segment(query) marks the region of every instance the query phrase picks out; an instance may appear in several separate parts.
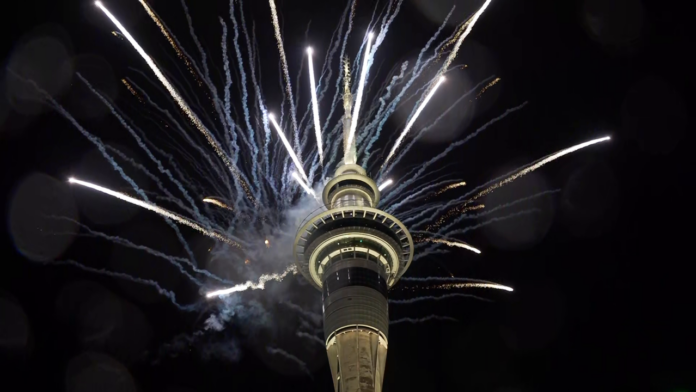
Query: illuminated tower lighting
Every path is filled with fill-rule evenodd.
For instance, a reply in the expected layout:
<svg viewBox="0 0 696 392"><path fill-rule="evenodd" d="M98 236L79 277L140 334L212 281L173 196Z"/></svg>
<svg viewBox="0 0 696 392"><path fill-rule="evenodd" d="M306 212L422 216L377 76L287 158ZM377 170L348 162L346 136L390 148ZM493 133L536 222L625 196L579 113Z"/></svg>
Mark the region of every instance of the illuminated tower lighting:
<svg viewBox="0 0 696 392"><path fill-rule="evenodd" d="M376 208L380 198L380 190L362 167L355 164L345 164L338 168L333 178L326 185L321 196L327 210L311 217L296 235L293 251L297 268L312 285L322 292L325 343L336 392L359 391L382 391L388 344L388 327L389 323L387 294L409 267L413 258L414 246L410 233L400 221L391 215Z"/></svg>

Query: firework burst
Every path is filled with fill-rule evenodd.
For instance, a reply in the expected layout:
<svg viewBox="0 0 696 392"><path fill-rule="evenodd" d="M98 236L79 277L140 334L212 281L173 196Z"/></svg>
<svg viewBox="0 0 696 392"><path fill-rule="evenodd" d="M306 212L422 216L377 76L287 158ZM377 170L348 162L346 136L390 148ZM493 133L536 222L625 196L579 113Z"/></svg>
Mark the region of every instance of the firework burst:
<svg viewBox="0 0 696 392"><path fill-rule="evenodd" d="M486 0L470 19L461 23L450 36L441 37L447 21L440 26L420 52L416 62L400 64L374 93L375 73L370 74L371 65L380 54L379 50L404 0L390 0L390 6L372 20L368 28L359 29L357 39L363 43L357 53L349 53L346 43L350 42L357 1L349 1L323 55L317 48L307 50L310 93L305 112L294 94L285 47L275 2L269 0L270 19L280 60L279 90L284 100L270 103L260 82L259 52L262 48L256 40L254 23L250 35L241 0L231 0L229 17L233 32L229 58L227 24L220 18L222 41L222 80L214 80L208 68L209 57L194 32L191 19L183 0L190 33L201 55L199 60L189 54L148 3L139 1L168 42L198 88L205 90L205 103L184 97L196 97L196 91L186 91L182 82L170 80L152 58L101 1L95 3L139 55L176 105L168 106L130 78L123 78L123 84L148 112L169 125L164 130L169 142L153 143L140 128L123 120L122 110L102 99L166 178L185 196L180 201L155 174L142 167L157 183L160 191L173 206L166 209L147 200L146 195L114 159L110 149L33 81L23 80L43 94L46 103L63 116L94 145L140 198L73 178L69 181L139 206L219 241L212 257L226 260L237 270L236 285L196 268L191 273L206 279L196 281L205 298L221 298L220 307L229 306L233 293L265 289L268 283L296 273L295 267L284 264L292 258L291 244L301 221L317 211L317 192L340 165L358 163L364 167L379 167L380 191L389 189L380 201L385 210L401 218L417 239L415 259L463 248L479 254L481 250L455 237L490 223L538 211L526 210L492 218L476 225L462 228L460 224L473 211L485 208L474 201L564 155L610 139L605 137L567 148L473 189L465 195L434 203L433 198L467 185L454 173L437 177L430 167L489 127L524 108L525 102L498 115L400 178L390 174L416 141L447 113L462 103L465 97L481 95L501 81L493 75L459 97L434 120L419 117L428 103L440 90L447 72L467 72L454 62L463 43L492 1ZM381 146L387 157L371 153L373 145L379 141L386 122L400 105L411 105L407 123L393 144ZM454 281L436 281L438 289L484 288L512 291L510 287L487 281ZM182 266L180 258L169 258L184 269L195 265L195 257L175 224L171 224L189 257L187 266ZM229 321L231 316L222 309L210 323ZM430 316L420 319L410 318L394 321L412 323L448 317ZM160 288L157 282L149 281L181 308L171 292ZM233 74L237 76L239 98L232 97ZM204 300L185 307L189 310L212 303ZM81 76L79 80L100 98L100 94ZM410 131L417 132L412 141L401 146ZM99 269L84 267L91 272L105 273ZM268 106L275 108L276 117L269 112ZM448 51L445 61L437 61ZM244 116L234 116L240 108ZM122 279L123 273L110 273ZM176 117L183 112L184 122Z"/></svg>

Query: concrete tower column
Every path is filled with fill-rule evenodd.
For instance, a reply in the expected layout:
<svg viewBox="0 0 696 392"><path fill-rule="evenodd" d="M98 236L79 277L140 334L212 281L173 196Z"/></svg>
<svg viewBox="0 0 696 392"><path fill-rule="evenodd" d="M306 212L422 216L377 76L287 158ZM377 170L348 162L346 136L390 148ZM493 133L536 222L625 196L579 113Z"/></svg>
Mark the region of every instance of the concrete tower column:
<svg viewBox="0 0 696 392"><path fill-rule="evenodd" d="M413 257L413 242L408 231L402 223L389 214L376 208L381 195L375 182L367 176L363 168L354 164L345 164L336 171L334 178L327 183L322 195L327 210L312 217L299 231L295 241L294 252L298 269L310 283L322 292L325 342L334 385L336 392L355 391L381 391L382 387L388 344L388 327L389 323L387 293L409 266Z"/></svg>

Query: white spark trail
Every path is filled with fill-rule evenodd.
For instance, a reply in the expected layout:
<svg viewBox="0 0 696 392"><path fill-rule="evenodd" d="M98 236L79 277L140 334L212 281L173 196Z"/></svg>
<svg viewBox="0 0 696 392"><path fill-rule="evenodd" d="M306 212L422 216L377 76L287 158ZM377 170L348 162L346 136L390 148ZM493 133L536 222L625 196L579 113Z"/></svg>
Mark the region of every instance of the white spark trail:
<svg viewBox="0 0 696 392"><path fill-rule="evenodd" d="M488 194L494 190L523 176L563 156L584 148L595 144L611 140L609 136L604 137L592 140L561 150L537 162L526 168L521 170L483 190L465 202L469 203L479 198Z"/></svg>
<svg viewBox="0 0 696 392"><path fill-rule="evenodd" d="M393 180L389 179L383 182L383 183L378 186L378 190L381 191L388 187L389 186L393 183Z"/></svg>
<svg viewBox="0 0 696 392"><path fill-rule="evenodd" d="M368 35L367 43L364 54L364 58L356 97L352 117L350 129L346 146L349 152L355 135L363 92L368 69L372 39L374 35L370 32ZM346 163L353 163L355 162L350 162L346 161Z"/></svg>
<svg viewBox="0 0 696 392"><path fill-rule="evenodd" d="M455 288L486 288L493 289L502 290L510 292L514 291L514 289L510 287L498 284L490 283L447 283L442 285L433 287L436 288L448 289Z"/></svg>
<svg viewBox="0 0 696 392"><path fill-rule="evenodd" d="M179 215L175 213L152 204L109 189L98 185L76 179L71 177L68 181L73 184L78 184L109 195L146 209L190 227L212 238L219 240L236 247L241 247L238 243L214 231L206 229L195 222Z"/></svg>
<svg viewBox="0 0 696 392"><path fill-rule="evenodd" d="M277 132L293 161L297 169L305 180L309 183L309 180L306 174L298 157L293 150L290 144L279 125L275 120L275 116L271 113L269 113L268 116L275 128Z"/></svg>
<svg viewBox="0 0 696 392"><path fill-rule="evenodd" d="M308 65L309 71L311 92L313 112L314 122L317 141L317 145L320 162L323 166L323 156L322 139L318 106L318 103L316 91L315 75L314 74L312 57L313 51L311 47L307 48L308 60Z"/></svg>
<svg viewBox="0 0 696 392"><path fill-rule="evenodd" d="M232 293L245 291L250 289L253 290L261 290L265 289L265 284L271 280L282 281L287 275L291 273L295 274L297 271L295 265L291 265L286 270L281 273L265 274L260 277L258 283L252 281L248 281L245 283L236 285L230 288L213 291L206 294L206 298L210 298L224 296Z"/></svg>
<svg viewBox="0 0 696 392"><path fill-rule="evenodd" d="M434 243L437 243L444 244L451 247L457 247L466 249L478 254L482 254L480 250L474 247L463 242L457 241L453 241L441 239L428 239L427 241Z"/></svg>
<svg viewBox="0 0 696 392"><path fill-rule="evenodd" d="M443 193L449 190L461 187L466 186L466 182L462 181L454 184L451 184L443 188L435 193L435 196L438 196Z"/></svg>
<svg viewBox="0 0 696 392"><path fill-rule="evenodd" d="M441 69L440 74L444 73L449 67L452 62L456 57L459 50L465 38L469 35L473 28L475 24L479 18L490 4L492 0L487 0L484 4L465 25L466 25L466 29L459 38L456 43L452 51L444 63Z"/></svg>
<svg viewBox="0 0 696 392"><path fill-rule="evenodd" d="M280 30L277 12L274 0L269 0L270 7L271 9L272 21L274 28L275 36L281 59L281 63L285 80L286 82L287 98L290 104L290 112L293 126L295 147L299 149L300 145L299 140L299 131L296 116L296 111L294 99L293 97L288 65Z"/></svg>
<svg viewBox="0 0 696 392"><path fill-rule="evenodd" d="M118 20L100 1L94 2L118 28L121 32L146 62L151 69L173 98L182 110L189 118L196 127L205 137L208 142L213 148L217 154L231 171L236 174L236 170L229 158L224 152L222 148L213 136L187 104L175 88L171 85L166 77L162 73L151 58L137 42L133 37Z"/></svg>
<svg viewBox="0 0 696 392"><path fill-rule="evenodd" d="M423 110L424 108L431 99L441 84L445 81L445 77L443 75L433 87L425 99L418 108L415 113L407 124L403 131L397 140L395 144L387 157L382 167L385 167L390 160L394 155L401 144L404 138L408 133Z"/></svg>
<svg viewBox="0 0 696 392"><path fill-rule="evenodd" d="M297 173L298 172L292 172L292 177L303 187L306 192L316 198L316 195L312 189L301 179Z"/></svg>
<svg viewBox="0 0 696 392"><path fill-rule="evenodd" d="M469 287L478 288L488 288L508 291L510 292L514 291L513 288L503 285L488 281L467 278L451 277L427 277L423 278L415 277L407 277L400 279L405 282L436 282L441 284L434 286L426 286L423 288L434 289L440 289L463 288Z"/></svg>
<svg viewBox="0 0 696 392"><path fill-rule="evenodd" d="M202 200L202 201L206 203L212 204L217 206L228 210L233 211L234 209L228 205L217 199L212 197L207 197Z"/></svg>

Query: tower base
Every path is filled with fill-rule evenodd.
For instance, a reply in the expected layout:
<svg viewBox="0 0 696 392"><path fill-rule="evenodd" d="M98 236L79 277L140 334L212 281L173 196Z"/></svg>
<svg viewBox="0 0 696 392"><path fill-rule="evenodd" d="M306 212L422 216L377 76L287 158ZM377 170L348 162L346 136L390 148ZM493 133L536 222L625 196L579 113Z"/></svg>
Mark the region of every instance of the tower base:
<svg viewBox="0 0 696 392"><path fill-rule="evenodd" d="M371 329L356 326L339 331L333 335L327 344L327 353L334 383L335 392L381 392L382 388L387 351L387 343L383 336Z"/></svg>

